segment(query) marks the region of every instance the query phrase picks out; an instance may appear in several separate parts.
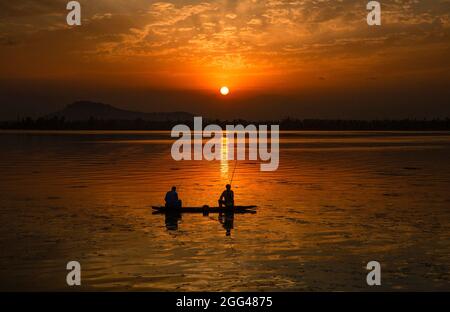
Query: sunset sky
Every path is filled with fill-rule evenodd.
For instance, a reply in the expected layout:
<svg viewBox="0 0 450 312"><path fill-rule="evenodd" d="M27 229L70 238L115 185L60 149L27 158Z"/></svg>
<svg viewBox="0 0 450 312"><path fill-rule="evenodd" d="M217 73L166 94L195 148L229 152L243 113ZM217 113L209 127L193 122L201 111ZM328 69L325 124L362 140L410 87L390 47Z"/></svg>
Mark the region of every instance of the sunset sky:
<svg viewBox="0 0 450 312"><path fill-rule="evenodd" d="M0 0L0 112L3 120L25 115L40 116L80 99L100 101L128 109L147 111L162 111L181 110L213 117L236 118L270 118L292 116L303 118L361 118L450 117L450 0L382 0L382 27L369 27L366 22L366 1L338 0L267 0L174 1L120 0L82 0L82 26L67 26L66 21L66 0L30 0L12 1ZM231 92L227 97L220 96L219 88L227 85Z"/></svg>

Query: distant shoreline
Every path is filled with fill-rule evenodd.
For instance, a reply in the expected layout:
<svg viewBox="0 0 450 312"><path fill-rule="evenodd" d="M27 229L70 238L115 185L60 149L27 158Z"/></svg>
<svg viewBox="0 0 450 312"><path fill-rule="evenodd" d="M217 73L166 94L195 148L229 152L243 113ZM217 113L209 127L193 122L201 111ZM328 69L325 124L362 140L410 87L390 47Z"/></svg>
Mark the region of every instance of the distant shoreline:
<svg viewBox="0 0 450 312"><path fill-rule="evenodd" d="M194 117L199 115L186 112L159 112L147 113L124 110L108 104L86 101L77 101L54 113L34 119L30 117L19 118L11 121L0 121L0 129L20 130L115 130L122 131L131 130L135 131L144 130L171 130L175 125L184 124L193 129L194 123ZM329 131L445 131L450 130L450 117L430 119L388 119L380 120L330 119L297 118L287 117L279 120L248 120L242 119L225 120L209 118L203 118L203 125L215 124L223 128L227 125L280 125L280 130Z"/></svg>
<svg viewBox="0 0 450 312"><path fill-rule="evenodd" d="M450 131L450 118L440 119L420 120L414 119L392 120L359 120L305 119L292 119L288 118L281 120L249 121L240 119L236 120L205 120L205 124L216 124L222 127L230 124L234 125L241 124L245 126L251 124L279 125L281 130L327 131ZM63 118L55 117L51 118L37 118L39 119L26 118L15 121L4 121L0 122L0 130L32 130L59 131L63 130L72 131L86 130L99 131L127 131L170 130L175 126L179 124L185 124L192 128L193 126L193 120L183 120L149 121L140 119L132 120L105 120L92 118L88 120L78 121L68 121Z"/></svg>

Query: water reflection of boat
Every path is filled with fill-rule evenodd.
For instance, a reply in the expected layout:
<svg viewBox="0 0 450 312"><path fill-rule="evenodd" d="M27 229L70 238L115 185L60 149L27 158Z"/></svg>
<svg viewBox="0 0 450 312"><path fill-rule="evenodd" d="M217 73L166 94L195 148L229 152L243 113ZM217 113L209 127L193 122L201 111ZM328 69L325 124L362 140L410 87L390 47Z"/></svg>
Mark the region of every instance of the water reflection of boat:
<svg viewBox="0 0 450 312"><path fill-rule="evenodd" d="M167 230L172 231L177 231L178 229L178 222L181 221L182 217L181 213L173 212L169 213L166 213L165 216L165 223Z"/></svg>
<svg viewBox="0 0 450 312"><path fill-rule="evenodd" d="M232 211L226 211L228 212L218 214L220 215L218 219L221 224L226 231L226 236L231 236L231 231L234 227L234 212Z"/></svg>
<svg viewBox="0 0 450 312"><path fill-rule="evenodd" d="M238 213L248 213L252 214L256 213L255 208L256 210L257 206L235 206L234 208L218 207L211 207L207 206L199 207L184 207L179 209L167 208L163 206L152 206L153 211L154 214L175 213L201 213L205 214L214 213L225 213L229 212Z"/></svg>
<svg viewBox="0 0 450 312"><path fill-rule="evenodd" d="M254 214L257 212L253 209L257 208L257 206L236 206L233 208L224 208L204 206L205 207L185 207L180 209L176 209L163 207L153 206L154 214L165 214L165 223L167 230L172 231L177 231L179 222L182 218L182 213L201 213L205 216L209 215L209 213L219 213L218 220L226 231L226 236L231 236L231 231L234 227L234 217L235 213L241 214L246 213Z"/></svg>

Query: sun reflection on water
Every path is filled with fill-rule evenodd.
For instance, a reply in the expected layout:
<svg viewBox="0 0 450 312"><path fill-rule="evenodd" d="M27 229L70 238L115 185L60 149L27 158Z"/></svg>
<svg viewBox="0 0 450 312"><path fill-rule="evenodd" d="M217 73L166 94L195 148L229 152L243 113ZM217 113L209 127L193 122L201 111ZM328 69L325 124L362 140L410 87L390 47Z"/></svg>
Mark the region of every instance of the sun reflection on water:
<svg viewBox="0 0 450 312"><path fill-rule="evenodd" d="M228 178L228 170L229 172L228 163L228 141L226 136L224 136L222 137L221 146L221 156L220 165L221 177L224 178Z"/></svg>

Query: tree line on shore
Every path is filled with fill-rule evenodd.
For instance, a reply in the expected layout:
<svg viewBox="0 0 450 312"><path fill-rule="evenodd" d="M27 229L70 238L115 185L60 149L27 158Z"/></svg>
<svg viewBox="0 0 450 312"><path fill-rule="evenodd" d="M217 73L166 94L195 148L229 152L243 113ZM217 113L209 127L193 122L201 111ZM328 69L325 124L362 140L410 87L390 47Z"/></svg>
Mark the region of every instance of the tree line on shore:
<svg viewBox="0 0 450 312"><path fill-rule="evenodd" d="M440 119L408 119L396 120L392 119L378 120L357 120L335 119L300 119L286 118L281 120L269 120L256 122L241 119L233 120L207 120L207 124L216 124L224 128L228 125L236 125L241 124L245 126L251 124L279 125L281 130L327 130L331 131L336 130L386 130L435 131L450 130L450 118ZM141 119L131 120L105 120L92 118L84 121L71 121L67 120L63 117L54 117L50 118L25 118L14 121L6 121L0 122L0 129L22 130L170 130L175 126L179 124L185 124L192 128L193 126L193 120L182 120L150 121Z"/></svg>

